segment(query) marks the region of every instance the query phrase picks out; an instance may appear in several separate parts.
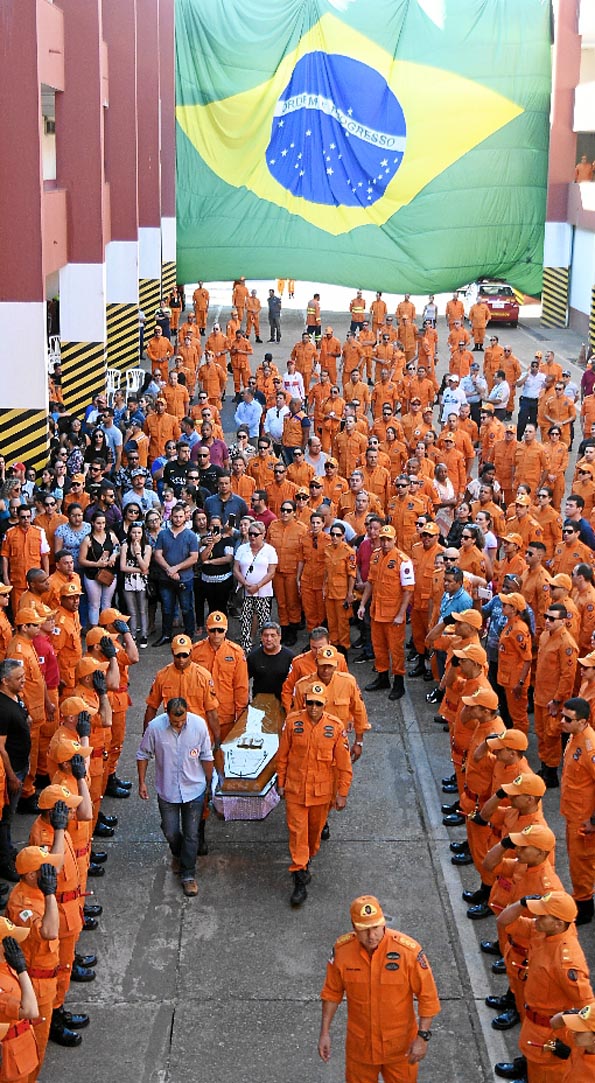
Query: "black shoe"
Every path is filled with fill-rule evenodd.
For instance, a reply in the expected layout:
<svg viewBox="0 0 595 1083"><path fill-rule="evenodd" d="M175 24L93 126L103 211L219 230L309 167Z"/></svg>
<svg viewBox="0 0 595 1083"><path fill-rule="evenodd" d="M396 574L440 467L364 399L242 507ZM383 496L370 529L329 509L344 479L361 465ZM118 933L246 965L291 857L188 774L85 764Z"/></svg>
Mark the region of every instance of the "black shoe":
<svg viewBox="0 0 595 1083"><path fill-rule="evenodd" d="M412 679L416 678L423 677L426 671L424 663L423 658L420 658L417 664L413 670L409 670L407 676Z"/></svg>
<svg viewBox="0 0 595 1083"><path fill-rule="evenodd" d="M155 647L159 647L167 643L171 643L172 637L162 635L159 640L152 644L154 648Z"/></svg>
<svg viewBox="0 0 595 1083"><path fill-rule="evenodd" d="M390 688L390 681L388 671L384 671L379 673L373 682L363 688L366 691L376 691Z"/></svg>
<svg viewBox="0 0 595 1083"><path fill-rule="evenodd" d="M435 688L430 692L426 694L426 702L436 705L442 702L443 694L439 688Z"/></svg>
<svg viewBox="0 0 595 1083"><path fill-rule="evenodd" d="M364 647L364 642L361 636L360 635L356 641L352 643L352 648L358 650L362 650Z"/></svg>
<svg viewBox="0 0 595 1083"><path fill-rule="evenodd" d="M256 338L255 341L256 343L261 344L263 343L263 340L260 338Z"/></svg>
<svg viewBox="0 0 595 1083"><path fill-rule="evenodd" d="M492 973L497 975L501 975L506 973L506 967L504 957L498 959L492 964L491 969Z"/></svg>
<svg viewBox="0 0 595 1083"><path fill-rule="evenodd" d="M520 1022L520 1016L515 1006L503 1012L492 1020L491 1025L493 1029L500 1031L505 1031L511 1029Z"/></svg>
<svg viewBox="0 0 595 1083"><path fill-rule="evenodd" d="M108 859L108 855L106 851L97 851L91 850L90 859L92 863L100 865L105 863Z"/></svg>
<svg viewBox="0 0 595 1083"><path fill-rule="evenodd" d="M443 793L448 794L458 794L459 792L457 783L446 783L448 784L443 784L441 788Z"/></svg>
<svg viewBox="0 0 595 1083"><path fill-rule="evenodd" d="M471 920L481 920L493 916L493 912L485 901L481 903L471 906L467 909L466 916Z"/></svg>
<svg viewBox="0 0 595 1083"><path fill-rule="evenodd" d="M501 957L501 949L498 941L484 940L480 942L480 949L482 953Z"/></svg>
<svg viewBox="0 0 595 1083"><path fill-rule="evenodd" d="M459 853L461 854L456 854L451 857L451 864L458 867L468 866L473 864L473 859L470 853ZM444 826L460 826L458 823L453 825L449 823ZM452 819L452 816L447 819Z"/></svg>
<svg viewBox="0 0 595 1083"><path fill-rule="evenodd" d="M559 782L558 773L556 767L548 766L542 763L541 768L537 773L544 781L547 789L559 788Z"/></svg>
<svg viewBox="0 0 595 1083"><path fill-rule="evenodd" d="M495 1074L501 1078L520 1081L527 1079L527 1062L524 1056L515 1057L512 1062L497 1062L494 1068Z"/></svg>
<svg viewBox="0 0 595 1083"><path fill-rule="evenodd" d="M366 663L371 663L374 659L374 655L369 653L364 650L361 655L360 655L352 660L357 664Z"/></svg>
<svg viewBox="0 0 595 1083"><path fill-rule="evenodd" d="M59 1012L53 1011L49 1034L49 1040L65 1047L73 1048L79 1046L82 1042L82 1036L76 1031L67 1027L64 1022Z"/></svg>
<svg viewBox="0 0 595 1083"><path fill-rule="evenodd" d="M82 955L84 954L75 953L74 961L77 965L87 969L94 967L97 963L97 956L93 953Z"/></svg>
<svg viewBox="0 0 595 1083"><path fill-rule="evenodd" d="M96 974L94 970L82 967L75 963L71 967L70 981L73 982L88 983L95 980Z"/></svg>
<svg viewBox="0 0 595 1083"><path fill-rule="evenodd" d="M26 798L20 798L17 804L16 810L18 814L30 814L35 815L39 814L40 810L37 802L37 798L36 794L33 794Z"/></svg>
<svg viewBox="0 0 595 1083"><path fill-rule="evenodd" d="M51 780L49 774L37 774L35 780L35 784L37 791L45 788L51 784Z"/></svg>
<svg viewBox="0 0 595 1083"><path fill-rule="evenodd" d="M54 1010L53 1016L59 1014L63 1023L68 1027L78 1030L86 1028L89 1024L90 1020L89 1016L85 1013L73 1013L63 1008Z"/></svg>
<svg viewBox="0 0 595 1083"><path fill-rule="evenodd" d="M594 914L594 902L592 897L590 900L581 900L577 901L578 914L575 920L575 924L578 926L589 923L593 920Z"/></svg>
<svg viewBox="0 0 595 1083"><path fill-rule="evenodd" d="M290 906L295 907L301 906L305 902L307 895L305 876L305 870L301 870L293 873L294 887L290 900Z"/></svg>
<svg viewBox="0 0 595 1083"><path fill-rule="evenodd" d="M130 790L124 787L119 785L115 779L113 775L109 776L105 792L105 796L113 798L123 799L130 797Z"/></svg>
<svg viewBox="0 0 595 1083"><path fill-rule="evenodd" d="M83 931L95 931L98 927L99 923L97 919L92 917L84 917L83 922Z"/></svg>
<svg viewBox="0 0 595 1083"><path fill-rule="evenodd" d="M83 913L85 917L95 918L101 916L103 912L103 907L99 904L85 904L83 908ZM86 965L95 965L92 963L90 964L83 964Z"/></svg>
<svg viewBox="0 0 595 1083"><path fill-rule="evenodd" d="M95 864L91 862L88 868L88 877L101 877L105 875L105 868L101 865Z"/></svg>
<svg viewBox="0 0 595 1083"><path fill-rule="evenodd" d="M433 681L435 679L433 674L431 670L427 669L426 668L423 675L423 679L426 683L427 682Z"/></svg>
<svg viewBox="0 0 595 1083"><path fill-rule="evenodd" d="M466 823L466 819L462 814L452 813L443 817L442 822L444 826L451 827L461 826ZM450 860L455 864L468 864L472 863L472 859L469 856L469 860L460 861L456 861L454 857ZM454 855L458 858L467 857L468 855Z"/></svg>
<svg viewBox="0 0 595 1083"><path fill-rule="evenodd" d="M93 837L104 838L110 838L114 836L114 828L98 820L98 821L93 832Z"/></svg>
<svg viewBox="0 0 595 1083"><path fill-rule="evenodd" d="M457 842L453 842L449 844L449 848L451 852L456 854L469 852L469 844L467 840Z"/></svg>
<svg viewBox="0 0 595 1083"><path fill-rule="evenodd" d="M306 868L303 872L304 882L306 885L310 883L312 879L312 875L308 864Z"/></svg>
<svg viewBox="0 0 595 1083"><path fill-rule="evenodd" d="M405 693L404 679L402 675L395 675L393 678L393 685L388 697L389 701L396 701L403 697Z"/></svg>
<svg viewBox="0 0 595 1083"><path fill-rule="evenodd" d="M118 786L120 786L128 790L132 790L133 786L132 781L128 780L122 780L114 773L113 777Z"/></svg>
<svg viewBox="0 0 595 1083"><path fill-rule="evenodd" d="M448 728L448 724L446 719L440 714L435 714L433 717L433 722Z"/></svg>
<svg viewBox="0 0 595 1083"><path fill-rule="evenodd" d="M20 878L15 866L13 862L0 863L0 877L13 883L19 882Z"/></svg>
<svg viewBox="0 0 595 1083"><path fill-rule="evenodd" d="M201 820L199 826L197 855L204 856L208 855L209 851L208 845L205 839L205 820Z"/></svg>
<svg viewBox="0 0 595 1083"><path fill-rule="evenodd" d="M104 824L106 826L114 828L118 825L118 817L114 815L110 815L103 813L101 810L98 815L98 823Z"/></svg>
<svg viewBox="0 0 595 1083"><path fill-rule="evenodd" d="M485 902L486 898L485 890L480 885L480 888L474 891L466 890L462 892L462 899L469 905L477 905L483 902Z"/></svg>
<svg viewBox="0 0 595 1083"><path fill-rule="evenodd" d="M490 995L485 998L485 1005L492 1010L499 1012L507 1010L511 1008L515 1008L516 1004L514 996L510 988L504 995L498 996Z"/></svg>
<svg viewBox="0 0 595 1083"><path fill-rule="evenodd" d="M450 813L454 813L459 811L459 805L458 800L451 804L445 804L447 803L441 805L441 811L444 816Z"/></svg>
<svg viewBox="0 0 595 1083"><path fill-rule="evenodd" d="M321 841L328 841L330 838L330 828L328 822L324 826L321 833Z"/></svg>
<svg viewBox="0 0 595 1083"><path fill-rule="evenodd" d="M441 779L441 784L443 785L455 783L457 782L457 777L455 772L450 776L446 776Z"/></svg>

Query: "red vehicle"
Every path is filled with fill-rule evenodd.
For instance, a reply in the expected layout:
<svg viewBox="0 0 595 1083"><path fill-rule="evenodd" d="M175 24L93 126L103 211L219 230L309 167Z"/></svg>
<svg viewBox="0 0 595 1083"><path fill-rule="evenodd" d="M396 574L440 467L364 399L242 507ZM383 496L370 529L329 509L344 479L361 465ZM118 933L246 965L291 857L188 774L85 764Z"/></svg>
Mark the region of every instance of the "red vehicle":
<svg viewBox="0 0 595 1083"><path fill-rule="evenodd" d="M490 311L490 323L506 323L513 327L518 326L519 310L519 304L513 288L506 283L491 281L482 281L475 284L467 290L467 298L470 306L476 301L486 302ZM471 297L471 290L476 295Z"/></svg>

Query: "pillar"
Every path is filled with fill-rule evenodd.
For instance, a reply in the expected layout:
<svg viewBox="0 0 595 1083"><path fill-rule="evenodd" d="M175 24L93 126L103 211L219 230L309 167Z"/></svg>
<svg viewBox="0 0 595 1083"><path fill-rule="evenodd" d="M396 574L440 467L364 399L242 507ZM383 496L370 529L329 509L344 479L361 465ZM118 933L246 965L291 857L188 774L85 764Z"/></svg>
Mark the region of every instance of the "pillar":
<svg viewBox="0 0 595 1083"><path fill-rule="evenodd" d="M159 15L160 96L161 100L160 127L161 157L161 218L162 252L161 284L162 296L167 296L176 284L176 215L175 192L176 136L175 105L175 53L174 38L175 16L175 0L160 0Z"/></svg>
<svg viewBox="0 0 595 1083"><path fill-rule="evenodd" d="M155 312L159 305L161 294L161 190L160 167L160 53L159 30L159 0L137 0L137 93L139 105L138 126L139 268L139 304L145 318L145 342L153 332Z"/></svg>
<svg viewBox="0 0 595 1083"><path fill-rule="evenodd" d="M57 180L69 193L68 263L60 270L60 319L62 347L63 397L69 412L81 414L97 393L105 389L106 369L106 293L105 238L109 236L109 193L105 186L104 167L104 134L103 111L108 102L107 75L107 59L104 53L101 6L100 0L60 0L65 18L65 66L66 92L56 98L56 119Z"/></svg>
<svg viewBox="0 0 595 1083"><path fill-rule="evenodd" d="M110 107L105 116L106 178L109 183L111 212L111 239L106 246L106 289L107 367L124 370L137 365L139 360L139 298L137 128L137 83L136 0L103 0L103 28L109 56L110 88Z"/></svg>

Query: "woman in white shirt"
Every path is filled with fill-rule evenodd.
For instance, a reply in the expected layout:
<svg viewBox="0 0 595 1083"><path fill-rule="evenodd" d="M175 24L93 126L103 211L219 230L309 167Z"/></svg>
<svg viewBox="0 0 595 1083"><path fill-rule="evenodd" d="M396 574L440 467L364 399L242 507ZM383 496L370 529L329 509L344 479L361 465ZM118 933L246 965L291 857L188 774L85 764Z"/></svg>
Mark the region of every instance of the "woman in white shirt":
<svg viewBox="0 0 595 1083"><path fill-rule="evenodd" d="M476 515L475 523L482 532L484 542L483 555L487 558L490 568L492 568L497 557L498 545L498 540L492 529L492 518L489 512L483 511L478 511Z"/></svg>
<svg viewBox="0 0 595 1083"><path fill-rule="evenodd" d="M240 615L241 643L247 655L251 649L253 624L255 614L258 621L258 632L271 618L273 591L272 582L278 562L278 556L274 547L265 542L265 525L255 520L250 524L248 532L248 544L241 544L236 551L234 562L234 576L244 589L244 598Z"/></svg>

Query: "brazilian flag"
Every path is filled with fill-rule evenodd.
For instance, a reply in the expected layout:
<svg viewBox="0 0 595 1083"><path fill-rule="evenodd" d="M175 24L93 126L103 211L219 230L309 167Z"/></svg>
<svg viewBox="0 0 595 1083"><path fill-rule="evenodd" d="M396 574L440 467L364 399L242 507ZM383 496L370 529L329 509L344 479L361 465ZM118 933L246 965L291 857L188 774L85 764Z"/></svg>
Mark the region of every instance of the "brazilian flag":
<svg viewBox="0 0 595 1083"><path fill-rule="evenodd" d="M507 279L525 293L538 294L541 284L549 122L550 70L550 0L176 0L177 178L178 270L181 281L287 277L394 291L435 292L452 289L483 274Z"/></svg>

